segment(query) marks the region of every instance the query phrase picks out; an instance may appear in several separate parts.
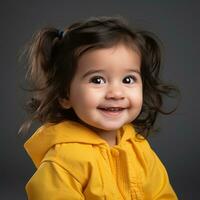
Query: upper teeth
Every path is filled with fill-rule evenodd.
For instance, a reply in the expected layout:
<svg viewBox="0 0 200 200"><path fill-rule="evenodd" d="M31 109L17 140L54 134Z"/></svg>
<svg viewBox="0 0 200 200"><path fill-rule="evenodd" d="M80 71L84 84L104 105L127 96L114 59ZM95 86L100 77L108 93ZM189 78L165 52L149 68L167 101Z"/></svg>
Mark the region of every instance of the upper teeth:
<svg viewBox="0 0 200 200"><path fill-rule="evenodd" d="M117 111L122 110L122 108L114 107L110 107L106 108L103 109L107 110L112 111Z"/></svg>

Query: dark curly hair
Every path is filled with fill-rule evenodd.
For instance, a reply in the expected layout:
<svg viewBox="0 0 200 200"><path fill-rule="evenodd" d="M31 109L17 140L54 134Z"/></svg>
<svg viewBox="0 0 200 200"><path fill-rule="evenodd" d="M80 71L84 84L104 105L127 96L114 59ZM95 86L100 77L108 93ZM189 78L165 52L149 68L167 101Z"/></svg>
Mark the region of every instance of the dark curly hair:
<svg viewBox="0 0 200 200"><path fill-rule="evenodd" d="M58 123L65 120L72 120L79 121L79 120L72 108L66 110L59 103L59 98L66 98L69 93L70 84L74 76L79 58L87 51L93 49L106 48L111 47L121 42L133 48L137 48L141 56L141 74L143 85L143 104L141 112L137 118L132 122L138 133L142 135L146 138L153 127L158 113L169 114L173 112L176 108L174 110L167 112L162 109L163 101L163 95L169 96L173 93L178 91L175 87L164 83L160 80L159 75L161 60L161 41L153 34L146 31L130 28L126 21L121 17L95 17L72 24L62 32L55 28L44 28L37 33L26 50L28 65L27 77L30 84L29 92L31 92L31 96L26 105L27 110L30 115L30 119L21 126L20 132L28 129L34 120L40 121L43 124L49 122L54 123Z"/></svg>

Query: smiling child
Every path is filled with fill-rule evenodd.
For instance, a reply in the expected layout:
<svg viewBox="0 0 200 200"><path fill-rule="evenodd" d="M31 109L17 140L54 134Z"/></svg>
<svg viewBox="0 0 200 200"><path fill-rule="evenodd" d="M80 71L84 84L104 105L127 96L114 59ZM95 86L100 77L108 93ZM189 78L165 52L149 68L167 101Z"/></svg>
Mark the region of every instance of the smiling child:
<svg viewBox="0 0 200 200"><path fill-rule="evenodd" d="M163 83L159 77L161 54L159 43L152 33L133 29L121 18L109 17L98 17L74 23L63 31L53 28L44 28L36 34L28 50L29 66L28 75L32 84L32 95L28 104L31 115L31 121L36 120L40 121L42 125L25 144L25 148L32 159L37 169L27 184L26 189L29 200L73 200L77 199L98 200L162 200L173 200L178 199L172 188L165 168L147 141L147 137L152 130L158 113L165 113L162 109L163 95L172 92L173 88ZM29 125L26 123L23 128Z"/></svg>

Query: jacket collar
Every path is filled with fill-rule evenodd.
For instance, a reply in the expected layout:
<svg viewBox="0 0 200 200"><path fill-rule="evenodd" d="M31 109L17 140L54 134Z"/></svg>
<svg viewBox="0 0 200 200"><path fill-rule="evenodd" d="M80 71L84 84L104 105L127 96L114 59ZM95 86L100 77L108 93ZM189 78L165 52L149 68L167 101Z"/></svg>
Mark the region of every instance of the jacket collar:
<svg viewBox="0 0 200 200"><path fill-rule="evenodd" d="M49 123L44 125L37 130L27 141L24 145L25 148L27 152L32 159L36 166L38 166L48 150L53 146L57 144L64 143L80 143L96 145L108 147L108 146L107 142L100 137L94 132L91 129L87 128L79 123L72 121L65 121L60 123L56 124ZM126 124L118 131L117 136L118 144L121 144L134 137L135 137L136 133L132 125L130 124Z"/></svg>

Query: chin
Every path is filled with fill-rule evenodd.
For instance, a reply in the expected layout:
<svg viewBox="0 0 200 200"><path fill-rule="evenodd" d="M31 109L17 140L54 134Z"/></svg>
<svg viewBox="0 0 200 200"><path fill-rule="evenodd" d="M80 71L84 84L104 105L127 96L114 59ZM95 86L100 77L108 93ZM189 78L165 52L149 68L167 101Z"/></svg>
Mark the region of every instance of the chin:
<svg viewBox="0 0 200 200"><path fill-rule="evenodd" d="M124 124L120 125L118 124L116 125L110 125L100 126L97 128L107 131L112 131L120 129Z"/></svg>
<svg viewBox="0 0 200 200"><path fill-rule="evenodd" d="M114 131L119 129L128 122L121 122L117 121L119 122L104 121L99 123L100 122L96 121L91 122L93 121L87 122L87 123L83 121L84 124L91 129L98 131L99 130L110 131Z"/></svg>

